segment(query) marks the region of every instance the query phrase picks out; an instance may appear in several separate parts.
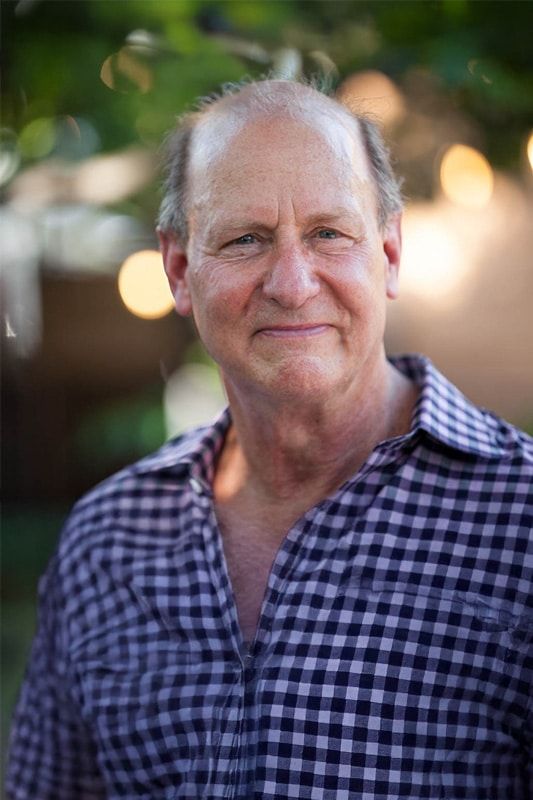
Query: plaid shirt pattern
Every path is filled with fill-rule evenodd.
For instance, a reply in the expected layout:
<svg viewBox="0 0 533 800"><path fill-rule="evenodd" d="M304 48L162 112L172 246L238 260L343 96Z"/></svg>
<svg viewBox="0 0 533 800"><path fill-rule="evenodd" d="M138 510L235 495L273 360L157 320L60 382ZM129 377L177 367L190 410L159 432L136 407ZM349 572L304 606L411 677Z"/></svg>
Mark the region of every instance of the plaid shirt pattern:
<svg viewBox="0 0 533 800"><path fill-rule="evenodd" d="M210 494L214 464L230 420L227 411L213 426L189 433L101 484L75 506L40 587L40 622L13 724L7 794L17 800L180 800L235 798L241 800L389 800L399 798L442 800L524 800L531 798L533 586L532 577L532 440L509 424L473 406L423 358L410 356L393 361L422 387L410 433L379 444L356 475L299 520L280 547L271 572L255 639L247 651L241 635Z"/></svg>

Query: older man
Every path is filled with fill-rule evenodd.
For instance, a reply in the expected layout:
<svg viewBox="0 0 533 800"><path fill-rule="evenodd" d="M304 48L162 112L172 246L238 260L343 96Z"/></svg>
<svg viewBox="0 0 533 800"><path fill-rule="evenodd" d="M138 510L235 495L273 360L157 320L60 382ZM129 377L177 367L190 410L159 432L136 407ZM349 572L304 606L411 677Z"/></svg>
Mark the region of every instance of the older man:
<svg viewBox="0 0 533 800"><path fill-rule="evenodd" d="M160 235L165 266L179 314L192 315L204 345L220 367L230 407L214 425L191 432L105 482L76 505L41 587L41 622L14 724L9 788L13 798L272 799L508 798L523 800L530 796L532 728L531 703L532 565L527 546L531 533L531 440L506 423L474 407L422 357L387 360L383 345L386 301L396 296L401 246L399 192L376 128L314 89L289 82L267 81L243 87L189 115L171 141L167 193L161 212Z"/></svg>

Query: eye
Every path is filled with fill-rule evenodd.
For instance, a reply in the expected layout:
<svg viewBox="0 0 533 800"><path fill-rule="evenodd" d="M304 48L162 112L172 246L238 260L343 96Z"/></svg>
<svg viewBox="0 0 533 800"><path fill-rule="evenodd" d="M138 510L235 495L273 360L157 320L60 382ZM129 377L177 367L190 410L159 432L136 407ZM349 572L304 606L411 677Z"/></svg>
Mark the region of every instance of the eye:
<svg viewBox="0 0 533 800"><path fill-rule="evenodd" d="M321 252L325 254L337 254L350 248L354 243L355 239L347 230L324 227L315 229L311 235L311 240L314 246Z"/></svg>
<svg viewBox="0 0 533 800"><path fill-rule="evenodd" d="M257 242L257 237L253 234L247 233L229 242L230 245L244 245L253 244Z"/></svg>

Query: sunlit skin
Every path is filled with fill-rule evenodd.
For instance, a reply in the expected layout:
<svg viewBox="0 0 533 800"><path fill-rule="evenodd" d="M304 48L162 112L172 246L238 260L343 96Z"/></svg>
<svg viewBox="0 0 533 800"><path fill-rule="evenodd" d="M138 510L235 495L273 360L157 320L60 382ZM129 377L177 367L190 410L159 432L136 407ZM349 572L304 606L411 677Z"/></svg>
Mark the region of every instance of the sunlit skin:
<svg viewBox="0 0 533 800"><path fill-rule="evenodd" d="M383 231L378 227L375 189L365 155L355 131L318 111L319 126L283 115L254 117L227 139L222 153L206 138L198 143L190 174L191 205L189 218L190 236L185 246L172 236L161 235L162 254L179 314L192 314L204 345L220 367L232 411L233 425L218 465L214 491L221 502L239 501L243 515L260 507L275 516L285 502L287 523L339 485L360 466L377 442L407 429L414 393L410 384L386 362L383 346L386 302L396 296L401 243L399 218L392 219Z"/></svg>

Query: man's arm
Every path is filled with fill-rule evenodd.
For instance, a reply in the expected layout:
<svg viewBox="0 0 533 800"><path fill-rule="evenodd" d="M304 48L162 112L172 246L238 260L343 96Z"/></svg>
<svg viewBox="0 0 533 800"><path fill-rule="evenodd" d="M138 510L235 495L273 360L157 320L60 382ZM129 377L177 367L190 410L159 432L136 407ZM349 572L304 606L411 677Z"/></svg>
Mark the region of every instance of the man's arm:
<svg viewBox="0 0 533 800"><path fill-rule="evenodd" d="M107 795L97 763L95 745L70 690L71 685L65 636L62 632L65 627L64 606L60 599L55 559L39 584L39 622L28 665L13 719L9 752L6 785L7 795L10 800L103 800Z"/></svg>

